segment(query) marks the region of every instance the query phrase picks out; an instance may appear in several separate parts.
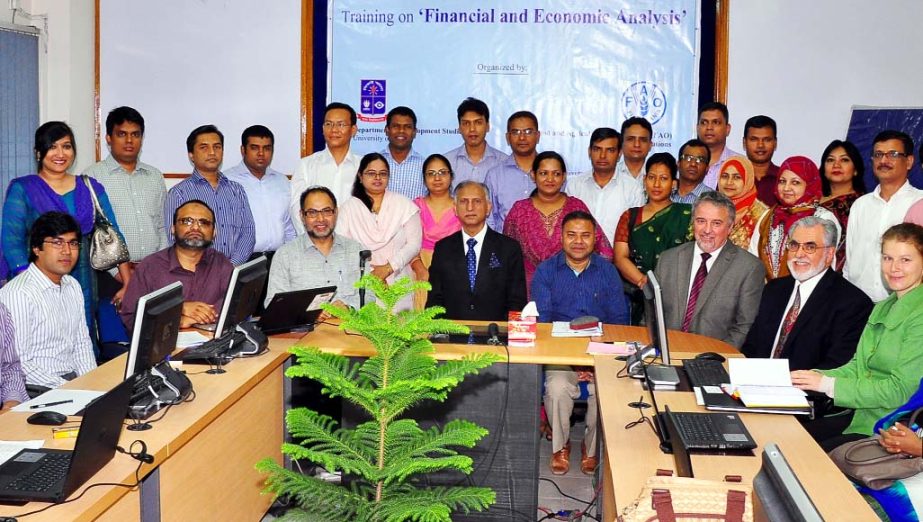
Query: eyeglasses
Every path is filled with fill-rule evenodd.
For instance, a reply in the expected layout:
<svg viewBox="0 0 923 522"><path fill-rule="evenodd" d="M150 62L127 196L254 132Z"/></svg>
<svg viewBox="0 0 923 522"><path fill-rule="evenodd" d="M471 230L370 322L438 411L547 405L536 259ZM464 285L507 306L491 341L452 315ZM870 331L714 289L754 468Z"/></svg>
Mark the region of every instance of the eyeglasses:
<svg viewBox="0 0 923 522"><path fill-rule="evenodd" d="M796 253L799 248L803 249L806 254L814 254L818 248L829 248L825 245L818 245L814 242L810 242L800 243L791 239L786 245L786 247L789 252Z"/></svg>
<svg viewBox="0 0 923 522"><path fill-rule="evenodd" d="M58 250L62 250L66 244L68 246L72 249L78 249L81 245L79 241L75 240L69 240L69 241L59 238L51 239L43 240L43 243L51 244L54 248Z"/></svg>
<svg viewBox="0 0 923 522"><path fill-rule="evenodd" d="M514 136L519 136L521 135L530 136L537 133L537 129L531 128L520 129L516 128L517 129L509 129L508 133Z"/></svg>
<svg viewBox="0 0 923 522"><path fill-rule="evenodd" d="M187 227L191 227L194 225L198 225L199 228L207 228L212 227L214 221L204 218L199 218L185 217L177 220L177 222Z"/></svg>
<svg viewBox="0 0 923 522"><path fill-rule="evenodd" d="M684 155L679 156L680 160L698 164L705 164L708 160L704 157L700 156Z"/></svg>
<svg viewBox="0 0 923 522"><path fill-rule="evenodd" d="M310 209L302 211L302 215L310 219L315 219L319 216L326 218L331 218L334 214L336 210L333 208L327 207L319 210L315 209Z"/></svg>
<svg viewBox="0 0 923 522"><path fill-rule="evenodd" d="M881 151L877 151L873 152L871 156L873 160L879 161L886 157L894 160L908 156L908 154L894 150L885 152Z"/></svg>
<svg viewBox="0 0 923 522"><path fill-rule="evenodd" d="M424 173L426 177L432 178L443 177L451 176L451 173L449 169L441 169L439 170L429 170Z"/></svg>
<svg viewBox="0 0 923 522"><path fill-rule="evenodd" d="M323 128L328 129L344 130L350 127L352 125L348 122L342 121L333 122L335 121L325 121L323 124Z"/></svg>
<svg viewBox="0 0 923 522"><path fill-rule="evenodd" d="M366 171L361 174L368 178L387 179L390 175L388 171Z"/></svg>

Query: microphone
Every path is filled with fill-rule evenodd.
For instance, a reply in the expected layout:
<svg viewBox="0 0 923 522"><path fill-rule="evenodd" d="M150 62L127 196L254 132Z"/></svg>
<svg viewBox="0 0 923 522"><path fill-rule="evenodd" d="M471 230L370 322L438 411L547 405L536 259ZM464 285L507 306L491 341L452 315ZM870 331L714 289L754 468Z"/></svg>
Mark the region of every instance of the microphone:
<svg viewBox="0 0 923 522"><path fill-rule="evenodd" d="M366 261L371 258L372 252L369 250L362 250L359 254L360 258L359 262L360 272L360 278L364 276ZM365 288L359 288L360 304L361 309L365 304Z"/></svg>
<svg viewBox="0 0 923 522"><path fill-rule="evenodd" d="M500 345L502 344L498 337L499 333L499 326L495 323L490 323L487 328L488 341L486 342L490 345Z"/></svg>

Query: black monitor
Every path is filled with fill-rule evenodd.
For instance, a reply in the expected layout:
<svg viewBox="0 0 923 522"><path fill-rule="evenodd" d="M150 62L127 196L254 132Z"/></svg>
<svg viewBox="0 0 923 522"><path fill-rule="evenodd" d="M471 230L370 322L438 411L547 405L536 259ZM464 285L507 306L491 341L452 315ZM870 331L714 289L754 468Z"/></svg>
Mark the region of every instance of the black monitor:
<svg viewBox="0 0 923 522"><path fill-rule="evenodd" d="M148 370L171 354L176 346L184 300L181 282L175 282L141 297L138 302L132 337L125 374L126 380L135 375L139 375Z"/></svg>
<svg viewBox="0 0 923 522"><path fill-rule="evenodd" d="M771 522L820 522L824 520L777 445L769 442L764 448L762 455L762 465L761 469L753 481L754 491L765 519Z"/></svg>
<svg viewBox="0 0 923 522"><path fill-rule="evenodd" d="M671 363L669 351L667 331L665 325L664 318L662 292L658 281L653 271L647 272L648 280L643 289L644 297L644 317L650 340L650 346L656 349L660 355L663 364L670 365Z"/></svg>
<svg viewBox="0 0 923 522"><path fill-rule="evenodd" d="M244 321L254 313L259 303L268 275L268 262L266 257L263 256L234 268L215 331L215 339L235 329L238 324Z"/></svg>

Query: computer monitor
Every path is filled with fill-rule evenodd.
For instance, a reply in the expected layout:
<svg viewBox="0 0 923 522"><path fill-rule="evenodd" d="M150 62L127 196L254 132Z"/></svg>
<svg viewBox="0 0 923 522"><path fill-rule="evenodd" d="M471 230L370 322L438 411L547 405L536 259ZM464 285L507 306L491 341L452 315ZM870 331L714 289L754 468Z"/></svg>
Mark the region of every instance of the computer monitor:
<svg viewBox="0 0 923 522"><path fill-rule="evenodd" d="M175 282L141 297L138 302L125 375L126 380L135 375L139 375L164 359L175 349L180 326L183 302L182 282Z"/></svg>
<svg viewBox="0 0 923 522"><path fill-rule="evenodd" d="M648 331L651 346L658 350L663 364L670 365L671 363L669 351L667 331L665 325L664 318L662 292L658 281L653 271L647 272L648 280L643 289L644 297L644 312L645 321Z"/></svg>
<svg viewBox="0 0 923 522"><path fill-rule="evenodd" d="M234 268L215 331L215 338L220 337L226 333L231 331L240 323L244 321L256 311L268 274L268 262L267 258L263 256Z"/></svg>
<svg viewBox="0 0 923 522"><path fill-rule="evenodd" d="M762 465L761 469L753 481L754 491L766 520L773 522L820 522L824 520L776 444L768 443L764 448L762 455Z"/></svg>

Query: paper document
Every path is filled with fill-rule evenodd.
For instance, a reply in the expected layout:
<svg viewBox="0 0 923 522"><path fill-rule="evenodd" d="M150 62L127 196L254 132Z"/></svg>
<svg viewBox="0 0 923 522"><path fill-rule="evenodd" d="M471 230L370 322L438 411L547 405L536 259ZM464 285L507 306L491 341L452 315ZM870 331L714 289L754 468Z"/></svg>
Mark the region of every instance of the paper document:
<svg viewBox="0 0 923 522"><path fill-rule="evenodd" d="M570 323L566 321L556 321L552 323L552 337L581 337L602 336L602 322L598 323L595 328L582 330L574 330L570 328Z"/></svg>
<svg viewBox="0 0 923 522"><path fill-rule="evenodd" d="M14 407L12 411L18 412L35 413L45 411L52 411L70 416L75 415L82 410L94 399L103 395L106 392L100 391L65 389L59 389L50 390L35 398ZM33 409L32 406L41 406ZM44 405L50 405L46 407L41 407Z"/></svg>
<svg viewBox="0 0 923 522"><path fill-rule="evenodd" d="M210 340L210 338L196 331L187 331L178 333L177 344L177 348L187 348L200 345Z"/></svg>
<svg viewBox="0 0 923 522"><path fill-rule="evenodd" d="M586 353L593 355L629 355L635 352L634 346L624 342L605 343L590 341L587 347Z"/></svg>
<svg viewBox="0 0 923 522"><path fill-rule="evenodd" d="M44 440L7 441L0 440L0 464L4 463L24 449L38 449L43 447Z"/></svg>
<svg viewBox="0 0 923 522"><path fill-rule="evenodd" d="M728 362L731 385L727 386L726 391L749 407L809 408L805 392L792 386L788 363L787 359L730 358Z"/></svg>

